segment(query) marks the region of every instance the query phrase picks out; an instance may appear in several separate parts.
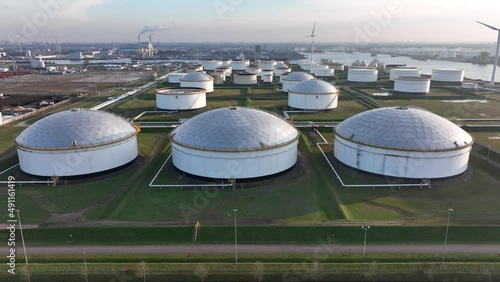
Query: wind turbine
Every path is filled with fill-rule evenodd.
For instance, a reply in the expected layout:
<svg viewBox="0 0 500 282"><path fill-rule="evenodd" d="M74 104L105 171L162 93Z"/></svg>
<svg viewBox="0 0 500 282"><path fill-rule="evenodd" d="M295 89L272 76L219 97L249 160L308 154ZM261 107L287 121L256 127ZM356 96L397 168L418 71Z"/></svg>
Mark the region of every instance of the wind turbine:
<svg viewBox="0 0 500 282"><path fill-rule="evenodd" d="M498 62L499 55L500 39L500 29L484 23L477 21L478 23L487 27L498 32L497 44L496 49L496 53L493 65L493 69L492 76L490 83L491 86L494 86L495 80L495 75Z"/></svg>
<svg viewBox="0 0 500 282"><path fill-rule="evenodd" d="M310 37L311 39L311 66L313 62L313 53L314 39L315 35L316 37L315 33L315 29L316 23L315 21L311 34L307 36L305 36L305 38Z"/></svg>

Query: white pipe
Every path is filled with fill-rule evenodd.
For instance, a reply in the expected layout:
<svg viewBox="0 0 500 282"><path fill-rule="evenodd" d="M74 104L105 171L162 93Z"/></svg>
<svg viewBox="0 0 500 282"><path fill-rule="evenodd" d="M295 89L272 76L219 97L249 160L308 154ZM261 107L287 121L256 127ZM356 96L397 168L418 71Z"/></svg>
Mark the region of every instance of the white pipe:
<svg viewBox="0 0 500 282"><path fill-rule="evenodd" d="M11 183L22 184L52 184L55 182L51 180L47 180L45 181L0 181L0 184L7 184Z"/></svg>
<svg viewBox="0 0 500 282"><path fill-rule="evenodd" d="M1 172L0 171L0 175L2 175L8 171L20 165L19 164L18 162L17 164Z"/></svg>

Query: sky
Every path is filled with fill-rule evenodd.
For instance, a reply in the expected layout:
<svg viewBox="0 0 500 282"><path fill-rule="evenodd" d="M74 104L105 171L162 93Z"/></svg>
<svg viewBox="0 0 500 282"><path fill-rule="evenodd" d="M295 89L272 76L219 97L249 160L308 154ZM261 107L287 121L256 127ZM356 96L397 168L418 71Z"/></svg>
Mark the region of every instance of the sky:
<svg viewBox="0 0 500 282"><path fill-rule="evenodd" d="M270 0L65 0L0 0L0 40L15 41L18 35L21 41L44 41L53 42L56 35L64 42L135 42L140 31L147 25L163 25L167 30L153 34L153 42L303 42L316 21L315 40L319 42L454 42L495 42L497 37L497 32L477 24L476 19L500 28L500 1L480 0Z"/></svg>

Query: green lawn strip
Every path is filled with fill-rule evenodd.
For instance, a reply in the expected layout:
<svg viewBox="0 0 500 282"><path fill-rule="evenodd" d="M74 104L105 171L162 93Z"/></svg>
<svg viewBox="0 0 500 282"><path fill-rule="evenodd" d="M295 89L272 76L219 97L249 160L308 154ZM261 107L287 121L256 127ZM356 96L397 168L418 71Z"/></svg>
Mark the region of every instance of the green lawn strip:
<svg viewBox="0 0 500 282"><path fill-rule="evenodd" d="M192 243L193 227L189 226L175 227L94 227L25 229L24 234L25 238L30 245L143 245ZM334 241L340 244L361 244L363 240L363 233L360 226L240 226L238 228L238 243L246 244L320 244ZM370 244L442 244L444 238L445 226L416 226L412 227L400 226L372 226L368 234ZM450 226L448 238L448 244L498 244L500 239L500 226ZM234 226L205 226L201 225L197 244L234 244ZM7 236L8 230L1 230L0 235ZM69 241L70 233L73 239Z"/></svg>

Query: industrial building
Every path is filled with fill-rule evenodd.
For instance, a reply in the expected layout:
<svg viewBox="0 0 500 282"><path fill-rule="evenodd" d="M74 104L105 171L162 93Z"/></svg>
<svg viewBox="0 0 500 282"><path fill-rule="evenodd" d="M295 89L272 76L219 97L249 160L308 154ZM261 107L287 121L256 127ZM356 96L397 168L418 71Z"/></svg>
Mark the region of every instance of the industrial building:
<svg viewBox="0 0 500 282"><path fill-rule="evenodd" d="M394 91L402 93L419 94L425 94L429 93L430 89L431 79L426 77L417 77L413 76L407 77L401 76L403 77L395 77Z"/></svg>
<svg viewBox="0 0 500 282"><path fill-rule="evenodd" d="M462 69L433 69L432 72L432 81L443 82L463 82L464 76L464 70Z"/></svg>
<svg viewBox="0 0 500 282"><path fill-rule="evenodd" d="M299 134L294 127L278 116L264 111L250 108L230 107L205 112L190 119L174 130L170 135L172 146L172 154L173 164L180 170L193 175L218 179L242 179L269 176L286 170L292 167L297 161L297 149Z"/></svg>
<svg viewBox="0 0 500 282"><path fill-rule="evenodd" d="M75 176L97 173L116 168L131 162L137 157L138 152L136 136L140 129L123 118L108 112L82 109L72 109L72 110L55 113L36 122L20 133L15 140L21 170L29 174L49 177L56 176L60 177Z"/></svg>
<svg viewBox="0 0 500 282"><path fill-rule="evenodd" d="M393 177L425 179L450 177L463 173L467 168L470 153L474 140L469 134L450 121L435 114L422 109L403 107L388 107L366 111L347 119L335 128L335 138L334 153L336 158L343 163L353 168L372 173Z"/></svg>
<svg viewBox="0 0 500 282"><path fill-rule="evenodd" d="M293 72L289 74L280 78L280 82L282 83L282 91L287 93L289 89L295 85L303 81L313 79L315 77L310 74L302 72Z"/></svg>
<svg viewBox="0 0 500 282"><path fill-rule="evenodd" d="M328 110L337 108L338 104L338 89L330 83L320 80L312 79L303 81L295 85L288 89L288 106L292 108L308 110Z"/></svg>
<svg viewBox="0 0 500 282"><path fill-rule="evenodd" d="M207 93L210 93L214 91L214 82L212 77L204 73L200 72L195 72L197 73L191 73L187 74L180 79L180 83L182 88L201 88L205 89Z"/></svg>
<svg viewBox="0 0 500 282"><path fill-rule="evenodd" d="M420 77L421 75L421 71L420 69L412 68L394 68L390 70L390 74L389 78L391 81L395 81L395 78L398 77Z"/></svg>
<svg viewBox="0 0 500 282"><path fill-rule="evenodd" d="M257 76L256 74L246 73L239 73L234 75L234 84L241 85L253 85L257 84Z"/></svg>
<svg viewBox="0 0 500 282"><path fill-rule="evenodd" d="M206 106L206 90L198 88L161 88L156 90L156 106L158 109L169 110L190 110L202 108Z"/></svg>
<svg viewBox="0 0 500 282"><path fill-rule="evenodd" d="M349 67L348 72L347 80L351 82L376 82L378 78L378 71L376 68L364 67Z"/></svg>

